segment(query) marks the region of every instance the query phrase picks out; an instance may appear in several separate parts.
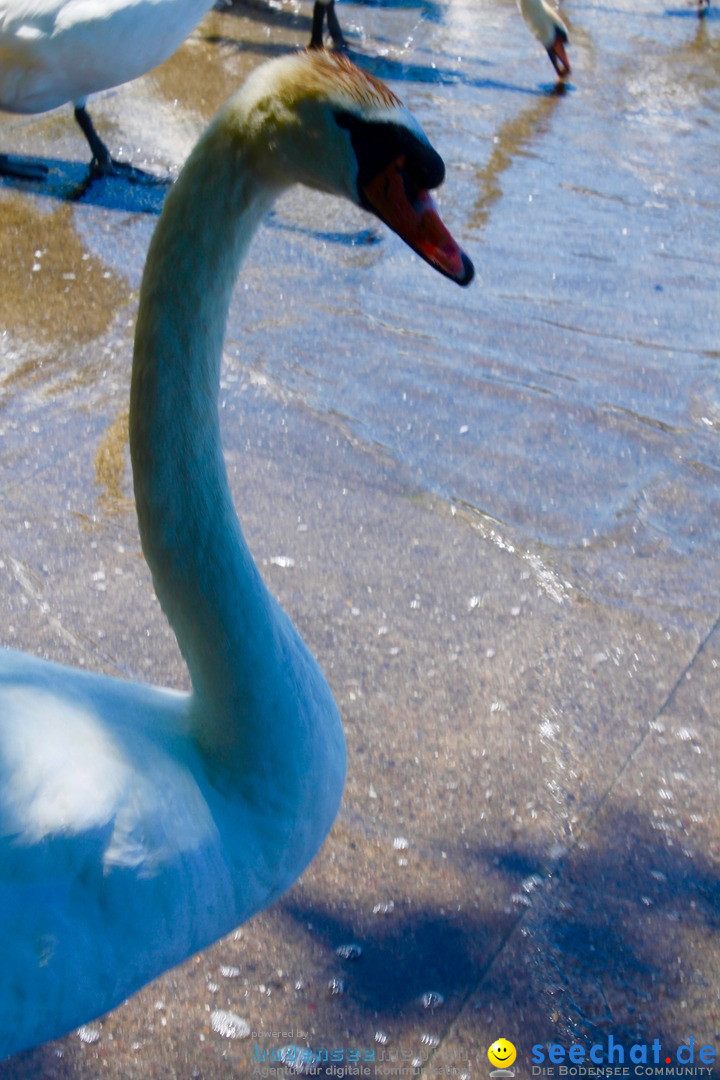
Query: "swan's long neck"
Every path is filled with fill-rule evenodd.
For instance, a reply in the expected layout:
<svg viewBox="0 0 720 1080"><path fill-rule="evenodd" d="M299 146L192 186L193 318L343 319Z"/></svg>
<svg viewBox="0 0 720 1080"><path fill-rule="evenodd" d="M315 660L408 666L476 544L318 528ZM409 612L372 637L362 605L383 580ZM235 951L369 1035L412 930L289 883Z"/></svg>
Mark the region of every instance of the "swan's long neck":
<svg viewBox="0 0 720 1080"><path fill-rule="evenodd" d="M276 195L255 173L249 148L222 123L215 122L198 144L167 200L148 254L138 316L130 403L130 446L141 539L159 600L175 632L191 676L193 688L192 722L199 745L220 762L239 757L246 762L262 752L272 762L272 732L262 730L267 704L260 698L274 694L272 665L277 662L289 624L263 584L240 529L229 489L221 444L217 403L224 332L230 297L239 267L255 228Z"/></svg>
<svg viewBox="0 0 720 1080"><path fill-rule="evenodd" d="M546 47L551 44L554 38L557 18L551 8L539 0L518 0L518 6L532 34Z"/></svg>

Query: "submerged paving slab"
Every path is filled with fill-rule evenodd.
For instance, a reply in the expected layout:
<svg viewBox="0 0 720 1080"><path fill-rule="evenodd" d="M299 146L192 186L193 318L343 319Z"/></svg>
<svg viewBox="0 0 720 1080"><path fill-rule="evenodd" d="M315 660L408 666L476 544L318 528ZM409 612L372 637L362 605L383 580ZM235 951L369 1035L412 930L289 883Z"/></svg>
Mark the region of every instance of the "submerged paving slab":
<svg viewBox="0 0 720 1080"><path fill-rule="evenodd" d="M608 609L533 552L508 547L472 512L426 495L384 450L362 444L342 418L319 414L298 395L283 394L271 381L240 379L232 357L223 389L225 442L231 486L252 549L272 590L289 611L325 668L344 717L351 764L342 814L320 858L285 899L233 936L158 981L99 1023L0 1066L0 1077L248 1076L286 1045L374 1053L376 1067L484 1068L486 1028L478 1026L483 988L507 957L512 971L493 985L490 1002L522 1013L522 986L536 1008L538 972L557 965L558 942L532 943L525 922L579 850L629 759L643 750L648 732L711 625L670 626L634 611ZM60 341L48 378L29 368L7 393L2 435L11 467L0 507L7 643L66 662L173 686L186 686L186 675L142 561L132 505L125 430L132 297L97 340L105 365L99 374L93 356ZM605 862L600 838L578 866L578 880L592 885L590 898L572 897L587 918L606 880L593 869ZM358 945L362 955L344 958L336 950Z"/></svg>
<svg viewBox="0 0 720 1080"><path fill-rule="evenodd" d="M434 1068L444 1062L475 1075L487 1074L487 1048L500 1036L517 1045L516 1077L589 1074L560 1072L571 1067L570 1048L576 1045L574 1064L582 1070L612 1066L628 1068L622 1075L717 1075L720 1032L717 974L720 961L718 940L720 880L718 773L720 694L720 636L717 625L679 679L669 698L573 848L527 898L528 911L500 955L476 988L438 1053Z"/></svg>
<svg viewBox="0 0 720 1080"><path fill-rule="evenodd" d="M306 362L312 349L326 350L338 382L359 366L355 395L391 360L419 416L401 411L399 393L384 403L391 420L425 427L428 472L438 434L457 457L473 454L459 434L469 396L481 397L488 415L518 390L529 421L487 446L499 475L516 469L515 490L495 493L495 510L511 495L529 518L538 508L536 471L521 468L541 447L551 460L565 414L558 381L573 378L579 349L628 379L638 300L622 305L622 335L612 304L619 266L604 255L599 298L582 290L601 262L589 237L581 275L532 172L527 187L548 215L537 260L521 184L512 218L479 236L501 203L503 172L535 164L552 121L583 125L564 100L510 75L501 56L494 72L476 52L514 40L514 7L491 15L489 6L452 2L422 10L343 6L360 43L359 25L376 27L369 68L399 81L428 112L431 134L447 139L445 115L472 121L454 143L444 210L466 224L460 205L477 197L478 298L470 312L415 267L378 275L394 257L360 213L299 194L286 200L262 232L230 317L222 403L229 473L243 524L262 572L324 666L344 716L350 772L341 816L318 859L281 903L83 1030L0 1065L1 1077L246 1077L271 1068L282 1046L374 1057L372 1075L488 1075L488 1042L517 1034L519 1078L534 1043L653 1038L711 1040L716 980L717 880L716 633L697 655L716 619L714 579L699 604L664 588L677 550L638 546L635 578L596 555L634 531L635 519L626 511L615 532L561 560L538 543L525 549L479 509L430 494L421 468L406 469L351 415L323 407L322 376ZM53 161L54 186L45 198L25 190L2 190L4 262L15 270L5 296L9 335L3 339L0 611L5 644L95 670L181 687L188 680L141 558L131 499L125 429L133 318L145 249L162 197L101 185L72 207L61 201L84 176L84 143L66 114L12 122L17 147ZM268 33L265 7L213 15L161 72L97 101L103 131L130 156L173 171L214 109L262 56L279 54L308 33L301 15L284 5ZM416 386L411 360L422 353L429 373L477 338L478 379L459 371L443 417L422 412L434 384ZM517 316L538 264L549 281L549 257L574 273L530 322ZM572 180L573 194L606 207L596 222L603 239L621 225L612 208L633 204ZM592 335L553 324L557 292L589 317ZM552 358L554 376L538 371L532 386L515 357L537 351ZM443 55L438 48L464 20L475 53ZM717 425L716 398L704 382L698 389L697 423ZM665 446L669 430L641 411L625 417ZM282 275L283 305L267 289L268 275ZM710 274L693 283L693 297L706 297ZM372 299L380 281L389 287L386 306ZM599 565L614 588L596 589ZM406 269L418 283L394 290ZM686 527L694 535L703 524L697 512ZM430 331L443 325L442 350Z"/></svg>
<svg viewBox="0 0 720 1080"><path fill-rule="evenodd" d="M341 817L319 858L285 899L239 932L160 980L96 1026L0 1066L0 1076L202 1076L251 1075L254 1054L280 1052L284 1032L304 1032L303 1049L370 1050L389 1064L397 1053L422 1063L446 1055L488 976L518 941L517 976L527 986L529 957L540 963L542 950L526 937L527 904L554 886L558 870L592 831L597 813L628 759L639 751L672 686L697 651L695 634L672 634L633 614L621 619L568 590L560 601L539 584L522 553L502 550L461 514L412 494L394 464L356 445L325 417L261 396L240 427L227 427L227 455L235 499L267 580L324 665L343 713L349 748L349 779ZM94 441L58 465L47 461L15 493L2 521L7 578L32 612L15 642L29 650L172 685L183 685L183 670L140 557L129 500L129 473L124 444L116 499L103 502L95 461L114 419L96 419ZM281 433L250 451L246 443L255 427ZM222 1013L247 1021L248 1039L226 1037L234 1022ZM60 490L67 517L60 528L52 507ZM581 881L597 857L590 848L579 873ZM470 1028L470 1045L481 1046L485 1031ZM342 946L360 946L360 957L339 955Z"/></svg>

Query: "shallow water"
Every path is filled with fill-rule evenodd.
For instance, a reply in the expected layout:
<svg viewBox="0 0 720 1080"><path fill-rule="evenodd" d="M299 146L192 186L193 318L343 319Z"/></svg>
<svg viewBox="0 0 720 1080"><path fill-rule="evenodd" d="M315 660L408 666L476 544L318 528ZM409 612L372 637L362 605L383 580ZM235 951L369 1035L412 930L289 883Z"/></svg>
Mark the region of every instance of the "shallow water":
<svg viewBox="0 0 720 1080"><path fill-rule="evenodd" d="M343 19L362 64L391 82L419 117L446 160L449 175L439 198L447 222L476 263L477 279L466 292L437 277L380 226L346 205L298 192L287 194L260 233L230 315L228 350L232 371L248 367L270 402L303 401L397 464L411 489L444 497L499 543L524 551L556 581L604 603L655 607L670 624L716 610L718 594L720 380L718 376L718 112L720 100L720 23L716 9L700 21L691 6L666 11L653 2L563 8L571 29L573 75L564 94L556 93L545 53L527 33L513 3L446 2L343 6ZM204 121L261 55L282 52L292 40L297 5L276 7L279 29L258 20L255 6L211 14L188 46L148 82L155 92L148 108L135 88L143 137L177 166ZM112 280L94 309L111 310L119 287L136 287L154 215L120 212L98 189L74 209L44 208L80 236L89 254L111 264ZM318 326L332 326L330 337L318 337Z"/></svg>
<svg viewBox="0 0 720 1080"><path fill-rule="evenodd" d="M446 222L474 260L478 279L466 291L437 276L380 225L346 204L296 191L288 193L259 231L230 310L221 400L233 490L249 501L239 511L263 571L324 662L344 714L352 765L339 832L297 893L248 932L248 953L220 951L169 976L167 995L187 1025L168 1031L178 1061L187 1043L206 1075L227 1076L222 1025L278 1026L281 1007L316 1021L313 995L300 1003L305 964L334 1010L318 1022L318 1042L335 1030L413 1032L414 1047L451 1021L535 889L535 872L560 859L622 774L718 614L718 493L720 416L717 185L720 18L650 3L578 5L565 0L574 74L564 95L555 92L549 60L526 31L512 1L343 3L340 14L362 64L388 80L419 116L449 167L439 199ZM2 644L177 686L186 678L142 564L130 497L126 421L132 331L143 261L163 192L103 182L72 204L63 198L83 178L85 149L66 112L2 125L2 148L46 156L53 170L47 187L1 185L1 257L7 269L0 354ZM202 125L254 64L306 39L308 4L249 2L209 16L184 49L157 73L97 102L106 129L129 155L160 168L178 168ZM656 868L653 831L666 823L658 746L650 742L625 773L627 791L605 807L610 823L581 857L579 876L603 911L615 862L606 852L608 835L624 842L628 801ZM147 1058L163 1038L152 988L106 1027L99 1045L120 1075L148 1076ZM687 748L681 804L714 823L717 779L710 766L715 710L663 746ZM659 931L671 959L659 966L659 1011L688 993L676 957L695 955ZM448 519L453 512L523 560L504 558ZM339 947L363 940L358 976L341 969ZM686 693L716 684L717 659L711 654ZM423 994L446 994L443 1023L422 1007ZM678 862L678 910L686 910L686 867ZM244 964L242 989L224 991L237 962ZM268 972L292 971L279 984L269 1001ZM326 911L329 960L316 944ZM463 931L446 917L463 906ZM685 726L693 709L680 701L677 713ZM200 1055L217 1051L214 1073ZM599 983L614 979L615 955ZM672 817L680 840L690 826ZM409 514L430 501L435 514ZM625 900L635 874L617 889ZM679 767L662 766L678 785Z"/></svg>
<svg viewBox="0 0 720 1080"><path fill-rule="evenodd" d="M275 217L272 243L282 248L282 262L333 279L287 320L277 324L278 348L268 345L262 363L270 378L303 395L318 409L347 417L356 434L403 464L412 483L468 510L499 542L528 550L587 595L622 605L657 605L670 622L718 605L720 382L718 378L718 199L720 42L718 14L700 21L690 8L666 12L656 4L564 6L572 31L574 73L565 95L554 94L545 55L523 31L513 6L453 2L389 10L350 7L351 17L388 45L371 70L394 79L447 160L448 176L441 200L448 221L477 264L478 279L465 294L410 265L412 256L385 234L377 245L359 230L350 249L341 233L344 207L335 218L317 204L322 230L308 235L305 199L289 199ZM335 329L333 351L314 349L313 321L331 316ZM381 349L365 347L366 329L382 339Z"/></svg>

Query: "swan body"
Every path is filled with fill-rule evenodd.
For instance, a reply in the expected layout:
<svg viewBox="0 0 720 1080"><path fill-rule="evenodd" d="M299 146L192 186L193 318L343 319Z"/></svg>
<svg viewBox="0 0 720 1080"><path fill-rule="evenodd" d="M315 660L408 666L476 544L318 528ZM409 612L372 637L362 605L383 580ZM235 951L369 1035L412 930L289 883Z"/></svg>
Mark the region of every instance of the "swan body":
<svg viewBox="0 0 720 1080"><path fill-rule="evenodd" d="M123 84L142 75L167 59L180 45L210 6L209 0L0 0L0 108L11 112L38 113L72 102L84 101L90 94Z"/></svg>
<svg viewBox="0 0 720 1080"><path fill-rule="evenodd" d="M518 0L518 7L531 32L544 47L560 79L567 77L572 71L564 48L568 41L568 32L565 24L553 6L546 0Z"/></svg>
<svg viewBox="0 0 720 1080"><path fill-rule="evenodd" d="M74 115L91 148L93 174L123 172L138 180L143 174L114 160L98 135L85 105L89 95L135 80L160 64L173 54L211 6L213 0L0 0L0 109L16 113L41 113L71 102L74 106ZM334 0L315 0L311 47L321 47L324 17L335 44L343 49L346 45L334 9ZM0 154L0 172L36 178L37 167L14 164L5 156Z"/></svg>
<svg viewBox="0 0 720 1080"><path fill-rule="evenodd" d="M88 96L138 78L167 59L180 45L211 5L211 0L0 0L0 109L16 113L40 113L71 102L75 105L75 116L89 142L96 171L111 171L118 168L94 129L85 105ZM12 171L6 162L4 171Z"/></svg>
<svg viewBox="0 0 720 1080"><path fill-rule="evenodd" d="M110 1009L156 975L211 943L272 902L295 880L320 847L339 809L345 774L345 746L341 722L326 679L291 622L265 587L241 531L230 494L221 446L217 405L224 326L234 281L254 228L277 194L295 180L351 199L384 219L430 264L462 285L471 281L472 266L443 226L427 189L442 182L444 166L415 120L384 85L362 74L345 59L316 51L276 60L259 68L203 134L167 199L149 250L140 296L130 397L130 448L141 541L158 597L176 635L191 676L192 691L185 694L92 674L0 649L0 1058L52 1038Z"/></svg>

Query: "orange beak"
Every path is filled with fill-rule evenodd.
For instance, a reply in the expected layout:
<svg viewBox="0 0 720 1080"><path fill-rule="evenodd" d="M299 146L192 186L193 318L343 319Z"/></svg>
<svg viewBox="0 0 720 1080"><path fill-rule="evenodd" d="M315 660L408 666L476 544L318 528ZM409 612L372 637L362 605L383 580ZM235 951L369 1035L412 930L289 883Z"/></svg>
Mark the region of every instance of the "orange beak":
<svg viewBox="0 0 720 1080"><path fill-rule="evenodd" d="M566 78L571 72L571 67L565 49L563 40L558 33L551 45L547 49L550 59L557 73L560 78Z"/></svg>
<svg viewBox="0 0 720 1080"><path fill-rule="evenodd" d="M474 276L474 266L455 241L443 223L433 199L428 191L414 189L405 171L406 157L401 155L363 186L363 194L369 207L422 258L441 273L463 286L468 285Z"/></svg>

